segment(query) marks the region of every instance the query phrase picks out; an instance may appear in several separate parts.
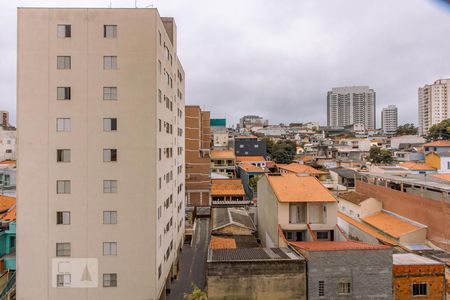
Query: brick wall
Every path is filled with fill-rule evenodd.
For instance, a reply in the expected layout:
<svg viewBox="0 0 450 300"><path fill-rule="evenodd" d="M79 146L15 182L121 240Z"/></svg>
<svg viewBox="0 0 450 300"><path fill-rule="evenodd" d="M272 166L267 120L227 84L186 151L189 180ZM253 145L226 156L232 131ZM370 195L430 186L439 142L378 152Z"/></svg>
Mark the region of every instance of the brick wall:
<svg viewBox="0 0 450 300"><path fill-rule="evenodd" d="M402 192L380 186L370 184L360 181L356 181L356 191L381 200L383 204L383 209L390 211L428 226L427 238L436 245L450 252L450 221L450 204Z"/></svg>

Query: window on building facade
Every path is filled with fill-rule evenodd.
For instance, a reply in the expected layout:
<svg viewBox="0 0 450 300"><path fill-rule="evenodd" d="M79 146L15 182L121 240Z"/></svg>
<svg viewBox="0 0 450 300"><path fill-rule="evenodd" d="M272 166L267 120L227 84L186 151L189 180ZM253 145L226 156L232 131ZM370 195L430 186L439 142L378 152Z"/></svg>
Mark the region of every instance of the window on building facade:
<svg viewBox="0 0 450 300"><path fill-rule="evenodd" d="M104 242L103 245L103 255L106 256L116 256L117 254L117 243L115 242Z"/></svg>
<svg viewBox="0 0 450 300"><path fill-rule="evenodd" d="M57 287L69 287L71 283L71 274L57 274Z"/></svg>
<svg viewBox="0 0 450 300"><path fill-rule="evenodd" d="M103 99L106 100L117 100L117 87L104 87L103 90Z"/></svg>
<svg viewBox="0 0 450 300"><path fill-rule="evenodd" d="M57 100L70 100L71 98L71 88L69 87L57 87Z"/></svg>
<svg viewBox="0 0 450 300"><path fill-rule="evenodd" d="M350 294L351 292L351 283L347 281L343 281L338 283L338 294Z"/></svg>
<svg viewBox="0 0 450 300"><path fill-rule="evenodd" d="M103 214L103 223L106 224L117 224L117 211L104 211Z"/></svg>
<svg viewBox="0 0 450 300"><path fill-rule="evenodd" d="M104 56L103 59L104 65L104 69L106 70L113 69L117 69L117 56Z"/></svg>
<svg viewBox="0 0 450 300"><path fill-rule="evenodd" d="M414 283L412 286L412 292L413 296L424 296L428 295L428 292L427 283Z"/></svg>
<svg viewBox="0 0 450 300"><path fill-rule="evenodd" d="M56 256L59 257L66 257L71 256L71 244L67 242L63 242L65 243L56 243Z"/></svg>
<svg viewBox="0 0 450 300"><path fill-rule="evenodd" d="M117 38L117 25L104 25L104 38Z"/></svg>
<svg viewBox="0 0 450 300"><path fill-rule="evenodd" d="M59 132L70 132L71 130L71 119L69 118L57 118L56 126L56 130Z"/></svg>
<svg viewBox="0 0 450 300"><path fill-rule="evenodd" d="M69 56L57 56L57 69L71 69L71 57Z"/></svg>
<svg viewBox="0 0 450 300"><path fill-rule="evenodd" d="M62 25L57 25L57 37L60 38L70 38L71 36L71 25L67 25L66 24Z"/></svg>
<svg viewBox="0 0 450 300"><path fill-rule="evenodd" d="M117 287L117 274L115 273L106 273L108 274L103 274L103 287Z"/></svg>
<svg viewBox="0 0 450 300"><path fill-rule="evenodd" d="M103 180L103 192L106 193L117 193L117 180Z"/></svg>
<svg viewBox="0 0 450 300"><path fill-rule="evenodd" d="M113 162L117 161L117 149L104 149L103 152L103 161L106 162Z"/></svg>
<svg viewBox="0 0 450 300"><path fill-rule="evenodd" d="M103 130L106 132L113 131L117 131L117 118L104 118L103 121Z"/></svg>
<svg viewBox="0 0 450 300"><path fill-rule="evenodd" d="M57 162L70 162L71 160L71 150L69 149L57 149Z"/></svg>
<svg viewBox="0 0 450 300"><path fill-rule="evenodd" d="M324 283L324 281L319 281L318 284L318 296L321 297L325 296Z"/></svg>
<svg viewBox="0 0 450 300"><path fill-rule="evenodd" d="M70 212L66 211L61 211L57 212L57 224L60 225L69 225L70 223Z"/></svg>
<svg viewBox="0 0 450 300"><path fill-rule="evenodd" d="M57 180L57 194L70 194L71 190L71 184L70 180Z"/></svg>
<svg viewBox="0 0 450 300"><path fill-rule="evenodd" d="M317 230L316 235L317 240L329 240L329 232L327 231L318 231Z"/></svg>

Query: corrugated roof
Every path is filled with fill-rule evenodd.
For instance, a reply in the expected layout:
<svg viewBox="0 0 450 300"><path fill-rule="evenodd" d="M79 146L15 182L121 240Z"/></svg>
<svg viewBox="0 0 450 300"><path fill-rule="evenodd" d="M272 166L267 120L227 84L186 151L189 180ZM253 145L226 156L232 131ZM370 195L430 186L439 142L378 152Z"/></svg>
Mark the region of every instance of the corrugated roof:
<svg viewBox="0 0 450 300"><path fill-rule="evenodd" d="M335 198L326 187L324 187L314 176L300 176L290 173L284 174L266 174L268 180L279 202L336 202Z"/></svg>
<svg viewBox="0 0 450 300"><path fill-rule="evenodd" d="M432 142L424 144L425 147L450 147L450 140L437 140Z"/></svg>
<svg viewBox="0 0 450 300"><path fill-rule="evenodd" d="M213 159L235 159L235 156L234 151L226 150L214 150L210 152L210 158Z"/></svg>
<svg viewBox="0 0 450 300"><path fill-rule="evenodd" d="M211 249L208 255L208 261L213 261L217 262L224 261L248 261L281 260L297 260L304 259L293 252L293 251L287 248L240 248L236 249Z"/></svg>
<svg viewBox="0 0 450 300"><path fill-rule="evenodd" d="M376 213L377 214L363 218L362 221L387 234L395 238L399 238L403 235L420 229L421 228L417 226L387 213L383 212Z"/></svg>
<svg viewBox="0 0 450 300"><path fill-rule="evenodd" d="M290 244L299 249L307 251L335 251L356 250L381 250L390 249L390 246L382 245L376 245L353 241L316 241L314 242L290 242Z"/></svg>
<svg viewBox="0 0 450 300"><path fill-rule="evenodd" d="M248 213L244 209L236 208L228 208L216 207L212 209L212 231L218 230L224 227L228 226L233 225L249 229L249 230L256 231L256 228L251 218Z"/></svg>
<svg viewBox="0 0 450 300"><path fill-rule="evenodd" d="M364 194L352 191L348 191L350 192L345 192L338 195L338 197L355 204L358 205L365 200L370 198L370 197Z"/></svg>
<svg viewBox="0 0 450 300"><path fill-rule="evenodd" d="M240 179L212 179L211 182L212 182L211 187L211 196L242 196L246 195L244 190L243 185Z"/></svg>
<svg viewBox="0 0 450 300"><path fill-rule="evenodd" d="M334 168L328 169L331 171L338 174L339 175L344 178L350 179L354 179L357 172L351 169L346 168L342 167L336 167L338 168Z"/></svg>
<svg viewBox="0 0 450 300"><path fill-rule="evenodd" d="M264 169L261 168L248 163L243 163L239 165L240 168L249 173L263 173L265 172Z"/></svg>
<svg viewBox="0 0 450 300"><path fill-rule="evenodd" d="M324 175L329 173L322 171L321 171L307 165L303 165L295 163L290 163L292 164L277 164L277 167L284 170L294 173L300 173L316 175Z"/></svg>

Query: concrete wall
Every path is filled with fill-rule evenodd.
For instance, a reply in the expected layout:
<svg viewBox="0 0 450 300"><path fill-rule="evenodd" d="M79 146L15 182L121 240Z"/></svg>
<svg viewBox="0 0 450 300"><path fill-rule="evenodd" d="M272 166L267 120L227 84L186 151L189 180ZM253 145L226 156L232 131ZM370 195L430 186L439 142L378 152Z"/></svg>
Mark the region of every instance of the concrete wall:
<svg viewBox="0 0 450 300"><path fill-rule="evenodd" d="M208 272L207 276L208 296L208 300L220 300L224 299L245 300L257 299L272 300L289 300L306 299L306 268L304 260L287 260L289 261L239 262L208 262Z"/></svg>
<svg viewBox="0 0 450 300"><path fill-rule="evenodd" d="M257 184L258 194L258 203L257 207L258 221L258 234L261 241L263 247L271 247L273 246L278 247L278 239L279 241L278 230L278 201L270 185L266 176L262 176ZM272 241L275 244L271 244Z"/></svg>
<svg viewBox="0 0 450 300"><path fill-rule="evenodd" d="M309 252L308 263L308 299L312 300L317 299L392 299L392 249L384 250L357 250L335 251ZM351 283L351 295L338 295L338 283L341 280L349 280ZM318 290L318 281L324 281L325 297L319 297Z"/></svg>
<svg viewBox="0 0 450 300"><path fill-rule="evenodd" d="M360 181L356 181L356 191L378 199L382 201L384 209L395 213L428 226L427 238L438 246L450 251L450 213L450 206L448 198L445 203L443 199L439 201L402 192L381 186L374 185Z"/></svg>

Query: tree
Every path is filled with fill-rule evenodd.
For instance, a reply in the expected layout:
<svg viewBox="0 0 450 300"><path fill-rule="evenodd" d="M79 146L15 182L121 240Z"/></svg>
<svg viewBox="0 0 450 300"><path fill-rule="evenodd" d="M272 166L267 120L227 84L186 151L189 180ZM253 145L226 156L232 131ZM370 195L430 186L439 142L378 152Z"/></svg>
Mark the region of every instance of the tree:
<svg viewBox="0 0 450 300"><path fill-rule="evenodd" d="M295 141L287 140L281 140L283 141L279 141L276 143L268 144L268 152L269 154L276 163L285 163L283 164L291 163L294 158L296 154L296 149L297 145Z"/></svg>
<svg viewBox="0 0 450 300"><path fill-rule="evenodd" d="M187 300L207 300L207 294L206 292L201 290L196 284L192 283L192 289L191 293L185 293L184 295L184 299Z"/></svg>
<svg viewBox="0 0 450 300"><path fill-rule="evenodd" d="M390 163L394 160L393 159L389 150L381 149L377 147L371 147L369 154L368 160L371 162L376 163Z"/></svg>
<svg viewBox="0 0 450 300"><path fill-rule="evenodd" d="M441 122L432 126L429 131L429 133L427 137L427 139L431 140L442 139L450 139L450 118L445 120Z"/></svg>
<svg viewBox="0 0 450 300"><path fill-rule="evenodd" d="M255 175L255 176L249 179L249 185L254 192L257 192L257 183L258 181L261 177L261 175Z"/></svg>
<svg viewBox="0 0 450 300"><path fill-rule="evenodd" d="M417 135L418 133L418 128L413 125L415 124L411 123L407 123L403 125L401 125L399 126L395 134L396 136L411 135Z"/></svg>

